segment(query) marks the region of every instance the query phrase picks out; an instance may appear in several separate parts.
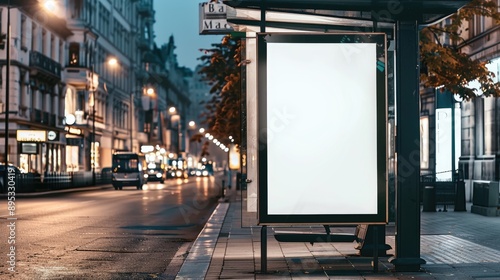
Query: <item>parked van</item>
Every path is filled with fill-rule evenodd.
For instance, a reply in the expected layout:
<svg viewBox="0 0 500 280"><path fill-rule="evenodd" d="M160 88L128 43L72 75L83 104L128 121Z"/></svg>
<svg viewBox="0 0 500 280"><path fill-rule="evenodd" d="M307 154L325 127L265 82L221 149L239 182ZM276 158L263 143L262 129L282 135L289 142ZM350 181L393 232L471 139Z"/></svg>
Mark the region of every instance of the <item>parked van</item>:
<svg viewBox="0 0 500 280"><path fill-rule="evenodd" d="M142 189L143 183L143 176L142 161L140 157L137 153L127 152L115 152L112 157L112 183L115 189L116 190L120 189L121 190L123 186L135 186L138 190Z"/></svg>

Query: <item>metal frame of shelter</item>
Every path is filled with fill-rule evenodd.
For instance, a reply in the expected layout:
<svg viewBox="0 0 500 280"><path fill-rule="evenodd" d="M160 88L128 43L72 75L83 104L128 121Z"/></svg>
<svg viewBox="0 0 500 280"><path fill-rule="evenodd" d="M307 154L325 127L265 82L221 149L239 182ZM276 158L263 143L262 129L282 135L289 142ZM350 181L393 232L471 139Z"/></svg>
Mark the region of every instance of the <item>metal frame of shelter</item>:
<svg viewBox="0 0 500 280"><path fill-rule="evenodd" d="M385 32L392 35L395 41L396 61L396 112L405 112L404 116L396 113L396 214L396 231L395 256L390 259L396 271L419 271L421 265L426 262L420 258L420 212L419 185L420 157L419 110L419 29L423 26L436 23L454 13L470 1L459 0L318 0L226 0L222 2L236 10L259 11L261 16L256 19L228 18L230 23L260 27L260 32L266 32L266 27L283 28L291 28L321 32L341 29L367 32L369 28L374 32ZM295 21L282 22L267 17L272 13L292 13L298 16L311 15L329 18L331 21L306 23ZM261 240L266 233L264 225ZM263 263L261 268L265 273L266 267ZM262 260L267 257L262 250Z"/></svg>

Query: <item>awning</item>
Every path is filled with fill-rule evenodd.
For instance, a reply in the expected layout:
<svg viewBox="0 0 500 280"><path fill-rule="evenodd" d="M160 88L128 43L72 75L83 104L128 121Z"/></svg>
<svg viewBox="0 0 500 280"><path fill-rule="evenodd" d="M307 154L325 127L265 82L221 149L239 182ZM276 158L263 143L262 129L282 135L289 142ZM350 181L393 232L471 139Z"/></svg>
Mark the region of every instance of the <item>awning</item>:
<svg viewBox="0 0 500 280"><path fill-rule="evenodd" d="M417 19L422 24L432 24L454 13L469 2L469 0L449 1L444 0L440 1L434 0L401 0L397 1L391 0L223 0L223 3L234 8L249 8L260 9L264 8L268 11L276 11L301 12L320 14L326 11L336 11L370 13L370 17L380 22L392 22L403 19Z"/></svg>

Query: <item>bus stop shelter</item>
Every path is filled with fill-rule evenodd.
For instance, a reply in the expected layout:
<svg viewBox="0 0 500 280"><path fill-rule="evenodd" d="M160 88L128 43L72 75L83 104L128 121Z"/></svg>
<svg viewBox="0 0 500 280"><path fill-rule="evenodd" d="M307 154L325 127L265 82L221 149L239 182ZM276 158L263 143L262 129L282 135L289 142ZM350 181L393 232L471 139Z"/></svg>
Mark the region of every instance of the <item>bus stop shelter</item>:
<svg viewBox="0 0 500 280"><path fill-rule="evenodd" d="M258 27L258 32L266 32L266 28L290 28L308 31L325 32L332 30L366 31L369 29L380 32L392 33L395 44L396 145L396 231L395 256L391 259L396 271L419 271L421 264L426 262L420 258L420 201L419 186L420 166L419 87L420 64L419 45L419 29L423 26L436 23L456 12L470 1L402 0L258 0L227 0L222 2L235 9L237 15L240 9L244 14L259 13L260 17L237 17L227 20L233 24ZM287 13L296 15L296 20L281 20L272 17L273 13ZM305 16L324 20L310 21L300 20Z"/></svg>

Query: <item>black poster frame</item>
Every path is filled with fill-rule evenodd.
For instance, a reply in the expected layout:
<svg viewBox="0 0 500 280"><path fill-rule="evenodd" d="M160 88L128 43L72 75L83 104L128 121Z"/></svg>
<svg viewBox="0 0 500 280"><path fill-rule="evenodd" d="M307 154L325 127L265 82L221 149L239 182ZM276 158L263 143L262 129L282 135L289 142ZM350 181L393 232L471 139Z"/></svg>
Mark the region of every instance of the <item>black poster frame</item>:
<svg viewBox="0 0 500 280"><path fill-rule="evenodd" d="M387 68L387 50L386 33L336 33L332 34L290 33L257 33L257 54L258 72L257 76L258 96L258 175L258 220L259 225L302 224L387 224L388 218L387 157ZM268 57L267 46L274 43L315 43L319 44L326 43L363 43L376 44L376 55L373 59L373 67L376 67L376 144L376 156L377 192L376 214L285 214L269 214L268 187L268 148L267 89L268 66L267 61ZM291 171L289 176L296 176L297 172ZM352 183L356 184L356 178L352 178ZM317 176L331 176L330 173ZM335 184L335 178L331 178L333 184Z"/></svg>

